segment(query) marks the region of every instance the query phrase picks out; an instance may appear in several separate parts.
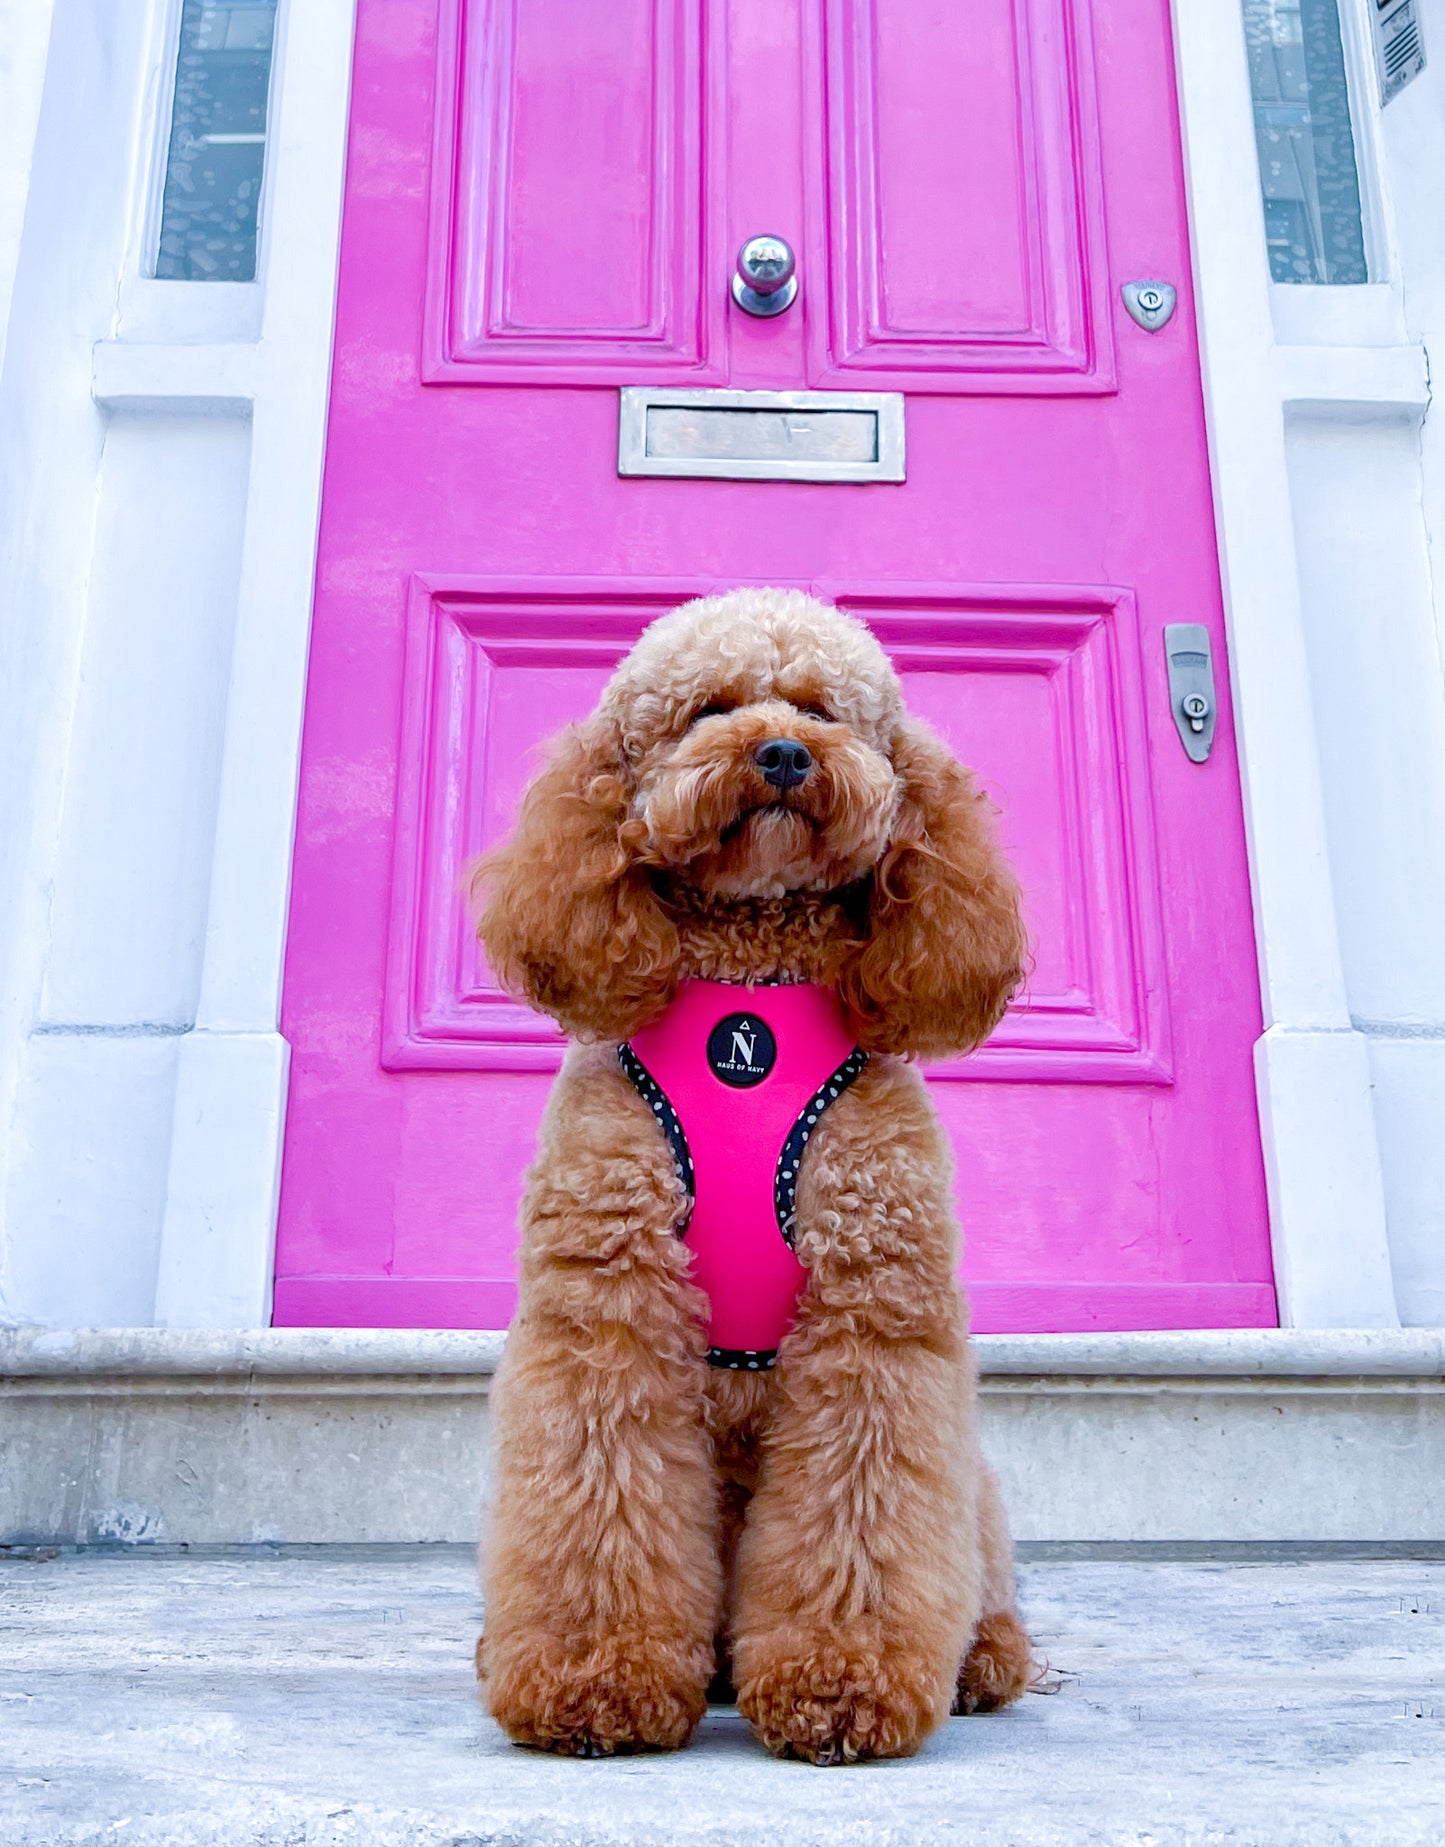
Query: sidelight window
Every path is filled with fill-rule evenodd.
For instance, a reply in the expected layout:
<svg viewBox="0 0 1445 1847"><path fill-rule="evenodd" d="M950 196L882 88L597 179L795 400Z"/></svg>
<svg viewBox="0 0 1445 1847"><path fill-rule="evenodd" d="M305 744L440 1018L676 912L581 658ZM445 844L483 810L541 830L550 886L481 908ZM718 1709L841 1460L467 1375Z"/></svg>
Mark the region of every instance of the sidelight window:
<svg viewBox="0 0 1445 1847"><path fill-rule="evenodd" d="M1361 284L1368 280L1361 195L1337 0L1243 0L1255 125L1271 276L1278 283Z"/></svg>
<svg viewBox="0 0 1445 1847"><path fill-rule="evenodd" d="M277 0L183 0L155 273L158 279L243 282L255 279L273 46Z"/></svg>

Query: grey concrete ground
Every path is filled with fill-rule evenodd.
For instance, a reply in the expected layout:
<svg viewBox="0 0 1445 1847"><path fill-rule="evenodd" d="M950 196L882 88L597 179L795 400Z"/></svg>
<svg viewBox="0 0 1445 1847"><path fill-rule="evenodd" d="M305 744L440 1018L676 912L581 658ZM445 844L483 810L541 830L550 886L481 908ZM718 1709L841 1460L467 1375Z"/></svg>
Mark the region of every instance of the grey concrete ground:
<svg viewBox="0 0 1445 1847"><path fill-rule="evenodd" d="M481 1614L469 1556L458 1548L381 1553L329 1550L308 1556L82 1555L0 1561L0 1847L103 1842L118 1847L486 1847L526 1843L633 1843L734 1847L967 1841L971 1847L1368 1843L1399 1847L1445 1842L1445 1563L1406 1560L1194 1563L1100 1560L1029 1563L1024 1572L1024 1607L1060 1687L1000 1716L954 1721L912 1762L821 1770L767 1759L733 1710L712 1713L689 1751L673 1757L576 1763L513 1749L477 1707L468 1662Z"/></svg>

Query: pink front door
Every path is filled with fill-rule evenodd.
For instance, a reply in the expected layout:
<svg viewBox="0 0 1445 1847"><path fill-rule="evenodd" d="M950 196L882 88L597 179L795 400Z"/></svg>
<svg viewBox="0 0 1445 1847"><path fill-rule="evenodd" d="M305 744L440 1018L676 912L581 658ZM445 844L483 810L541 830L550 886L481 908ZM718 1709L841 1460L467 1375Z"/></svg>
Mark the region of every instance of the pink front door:
<svg viewBox="0 0 1445 1847"><path fill-rule="evenodd" d="M690 594L746 582L803 585L866 616L899 662L911 702L982 772L1024 880L1037 956L1030 987L985 1051L933 1075L954 1138L977 1326L1023 1330L1273 1324L1275 1316L1250 1056L1260 1019L1190 285L1166 0L611 0L360 0L329 437L283 1021L293 1052L275 1294L277 1323L496 1327L511 1315L516 1197L559 1046L548 1026L493 988L457 896L462 865L506 828L541 738L589 707L611 666L649 618ZM630 384L906 393L905 485L623 478L617 471L619 388ZM1210 760L1189 761L1172 720L1162 630L1180 620L1209 627L1222 710ZM758 231L781 233L799 252L800 297L777 319L750 319L727 295L736 249ZM1126 316L1119 285L1156 276L1178 284L1179 311L1155 333Z"/></svg>

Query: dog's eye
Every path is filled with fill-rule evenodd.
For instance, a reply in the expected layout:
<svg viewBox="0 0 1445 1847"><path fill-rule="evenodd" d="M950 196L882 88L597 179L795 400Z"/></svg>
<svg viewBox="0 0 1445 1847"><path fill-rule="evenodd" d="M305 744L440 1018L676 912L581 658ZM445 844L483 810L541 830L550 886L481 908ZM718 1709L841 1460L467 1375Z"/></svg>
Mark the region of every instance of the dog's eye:
<svg viewBox="0 0 1445 1847"><path fill-rule="evenodd" d="M713 716L724 715L731 709L720 702L708 702L693 712L688 720L689 728L705 718Z"/></svg>
<svg viewBox="0 0 1445 1847"><path fill-rule="evenodd" d="M827 723L836 722L828 709L817 703L798 701L791 701L797 711L802 714Z"/></svg>

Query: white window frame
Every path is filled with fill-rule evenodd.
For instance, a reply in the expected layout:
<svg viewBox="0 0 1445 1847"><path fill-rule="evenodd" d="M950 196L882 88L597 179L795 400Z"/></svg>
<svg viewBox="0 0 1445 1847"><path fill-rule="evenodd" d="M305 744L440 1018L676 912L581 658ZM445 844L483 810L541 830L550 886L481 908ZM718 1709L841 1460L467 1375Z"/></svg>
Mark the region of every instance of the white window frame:
<svg viewBox="0 0 1445 1847"><path fill-rule="evenodd" d="M255 289L264 284L267 230L272 179L277 78L282 47L283 17L290 0L278 0L270 64L261 196L258 202L256 272L252 282L178 282L156 276L171 133L182 17L185 0L164 0L157 8L153 27L158 48L149 61L158 81L151 111L151 143L148 155L148 182L136 221L127 263L128 281L208 290Z"/></svg>

